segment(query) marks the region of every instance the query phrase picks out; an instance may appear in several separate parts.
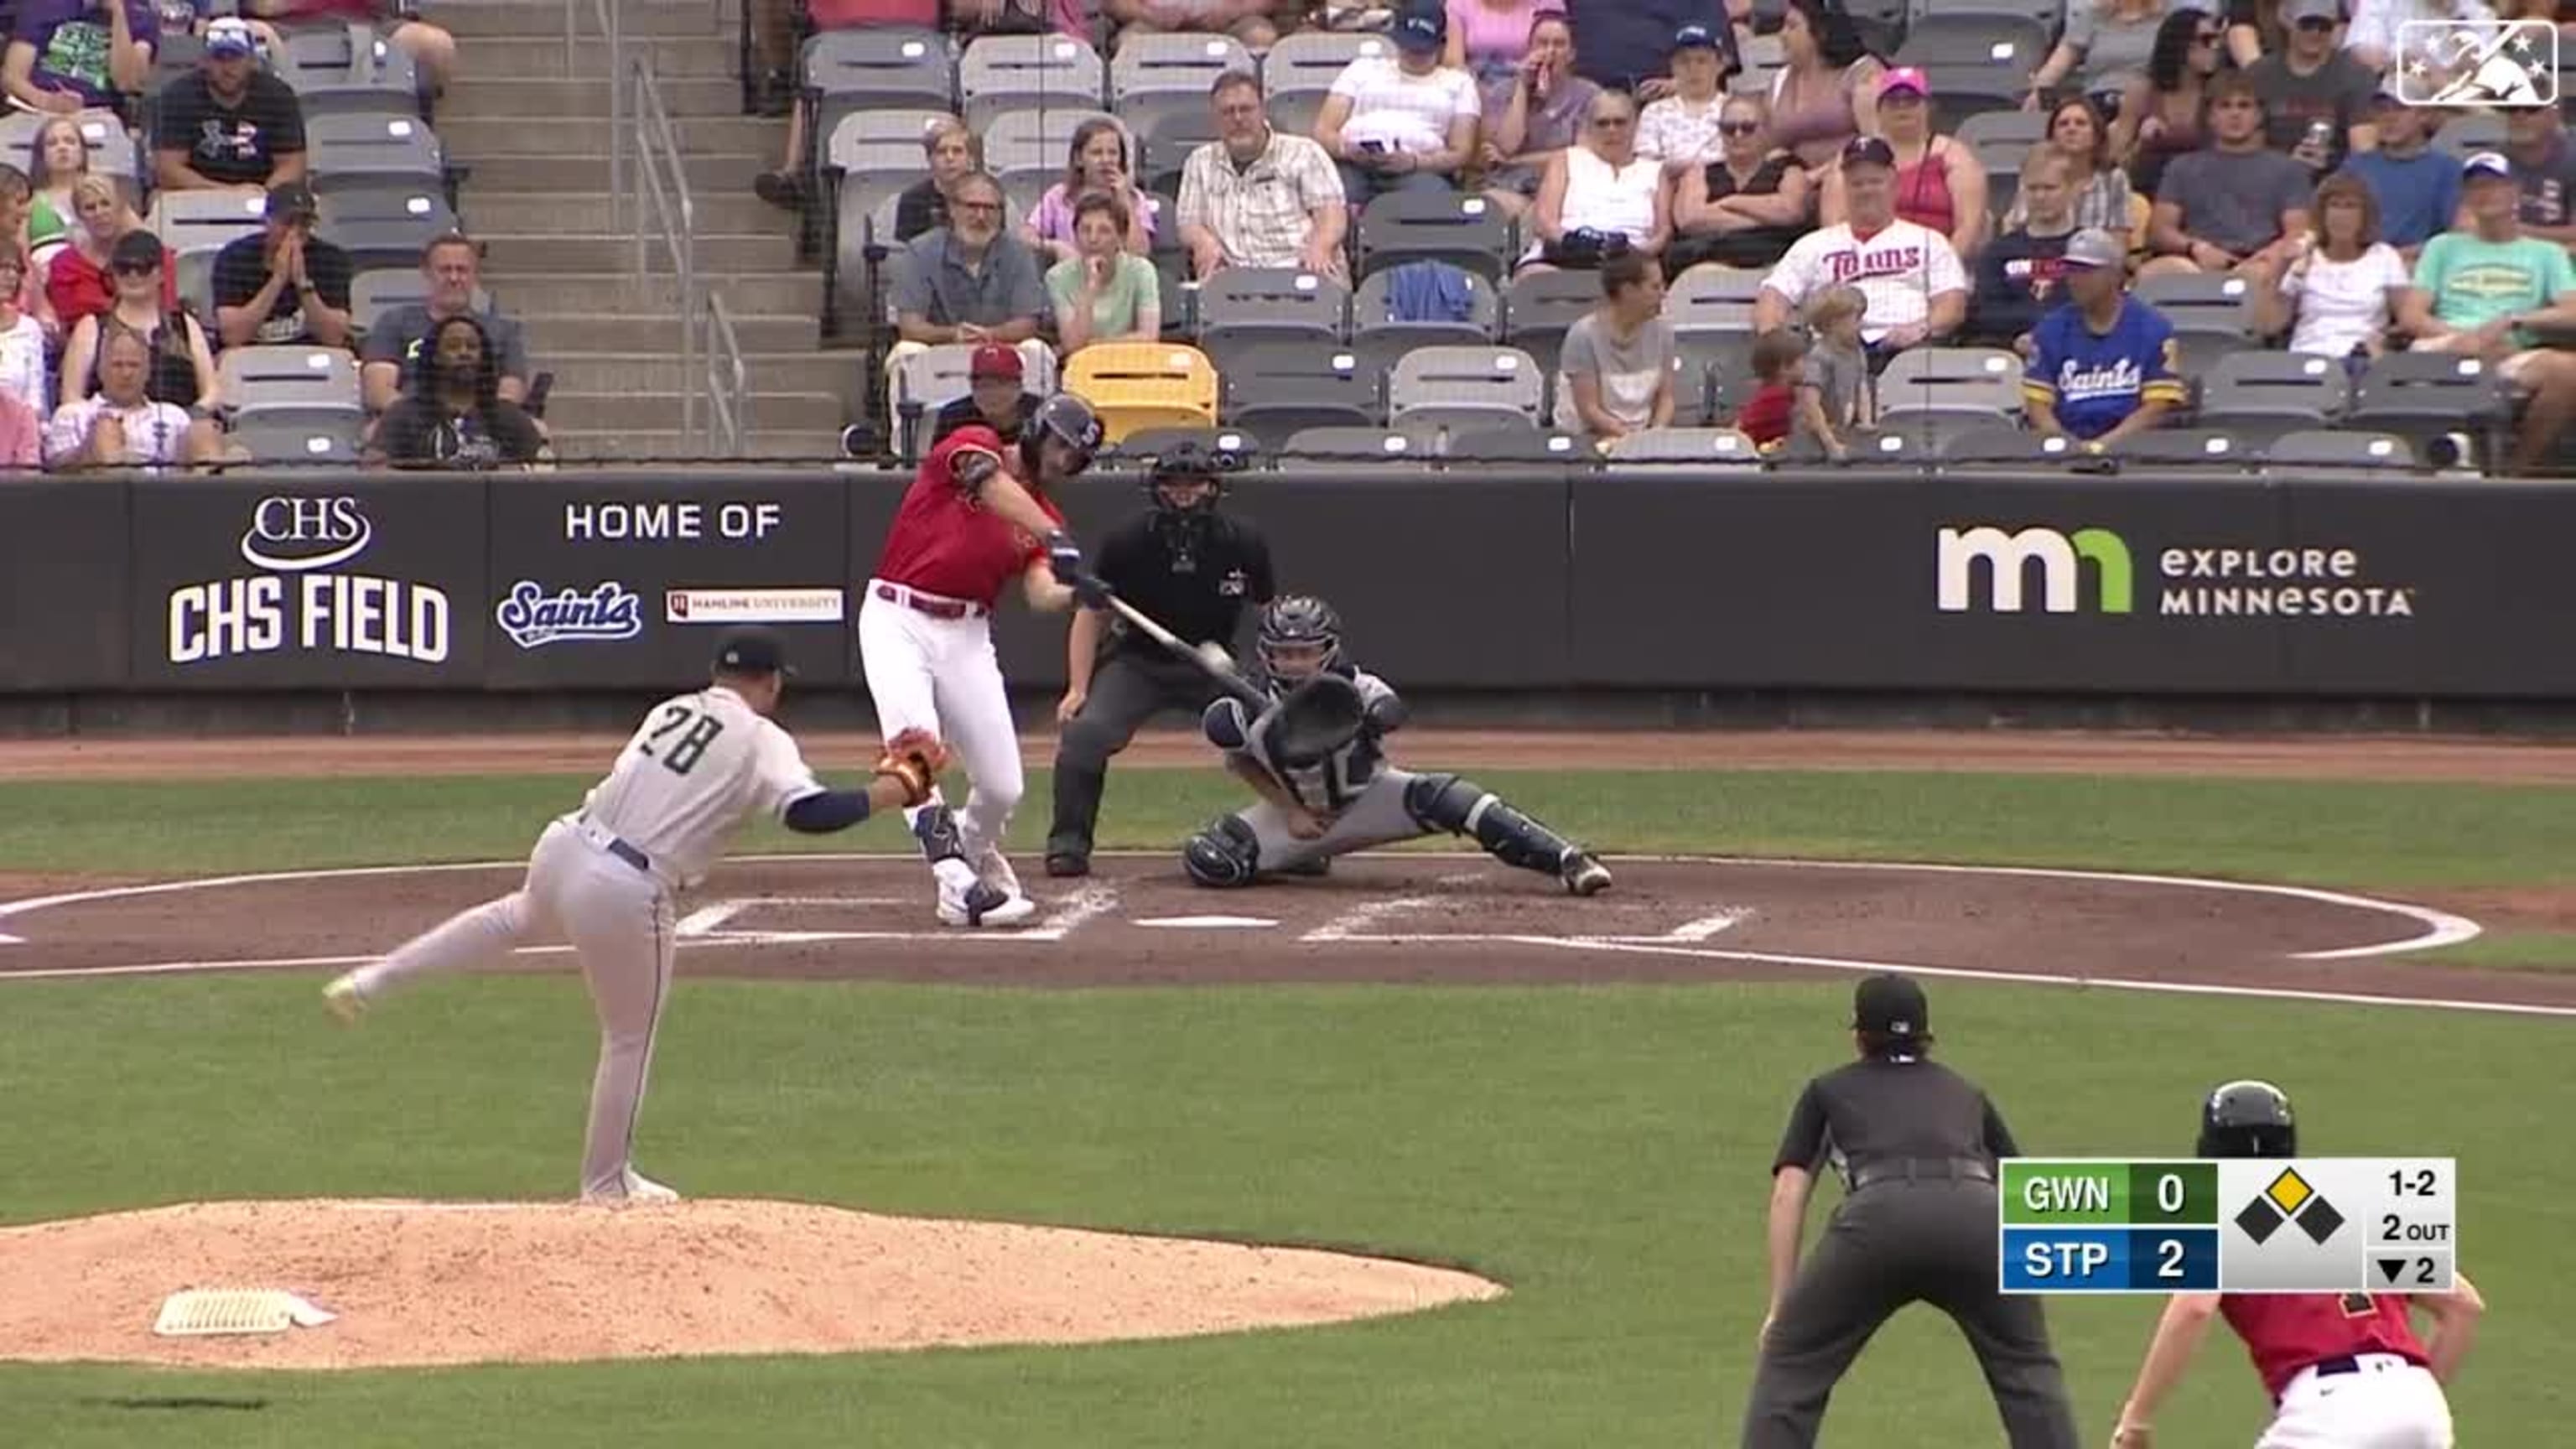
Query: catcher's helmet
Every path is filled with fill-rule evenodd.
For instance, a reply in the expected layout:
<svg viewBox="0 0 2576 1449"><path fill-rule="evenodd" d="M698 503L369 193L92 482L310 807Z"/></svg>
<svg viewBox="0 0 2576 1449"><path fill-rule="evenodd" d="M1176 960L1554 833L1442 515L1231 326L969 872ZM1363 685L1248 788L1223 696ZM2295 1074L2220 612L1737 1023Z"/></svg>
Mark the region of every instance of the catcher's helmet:
<svg viewBox="0 0 2576 1449"><path fill-rule="evenodd" d="M2270 1083L2256 1080L2226 1082L2212 1091L2203 1104L2196 1155L2206 1158L2281 1158L2297 1156L2297 1134L2291 1104L2285 1092Z"/></svg>
<svg viewBox="0 0 2576 1449"><path fill-rule="evenodd" d="M1322 599L1304 594L1278 597L1262 609L1257 628L1256 643L1265 670L1273 679L1293 683L1307 675L1289 678L1281 674L1275 661L1278 651L1288 648L1321 648L1313 673L1329 668L1340 659L1342 624L1335 610Z"/></svg>
<svg viewBox="0 0 2576 1449"><path fill-rule="evenodd" d="M1104 428L1091 406L1082 397L1064 391L1045 397L1022 429L1020 441L1021 457L1029 478L1042 480L1043 440L1052 437L1072 448L1076 456L1067 476L1081 474L1090 464L1104 439Z"/></svg>

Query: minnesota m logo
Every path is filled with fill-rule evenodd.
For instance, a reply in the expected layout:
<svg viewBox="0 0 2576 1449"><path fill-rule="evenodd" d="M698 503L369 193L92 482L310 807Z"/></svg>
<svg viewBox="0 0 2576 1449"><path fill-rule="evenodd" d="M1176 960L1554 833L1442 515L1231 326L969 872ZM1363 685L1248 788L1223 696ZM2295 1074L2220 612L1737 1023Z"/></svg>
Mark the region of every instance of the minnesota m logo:
<svg viewBox="0 0 2576 1449"><path fill-rule="evenodd" d="M2041 568L2041 609L2051 613L2076 613L2082 560L2090 559L2097 568L2097 606L2102 613L2127 614L2133 608L2132 559L2122 539L2106 529L2086 528L2069 535L2047 528L2028 528L2012 534L1990 525L1965 529L1941 528L1938 544L1938 608L1944 612L1969 612L1976 565L1981 559L1988 566L1990 609L2002 613L2021 612L2028 569L2035 560Z"/></svg>

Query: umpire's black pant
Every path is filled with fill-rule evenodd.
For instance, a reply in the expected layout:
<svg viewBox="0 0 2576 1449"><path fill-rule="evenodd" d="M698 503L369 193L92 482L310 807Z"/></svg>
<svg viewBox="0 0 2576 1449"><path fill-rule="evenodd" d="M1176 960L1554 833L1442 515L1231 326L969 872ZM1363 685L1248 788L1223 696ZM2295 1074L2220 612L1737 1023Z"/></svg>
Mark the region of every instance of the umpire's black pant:
<svg viewBox="0 0 2576 1449"><path fill-rule="evenodd" d="M1204 671L1168 655L1114 647L1096 662L1083 707L1062 729L1053 770L1054 811L1046 848L1047 856L1090 856L1109 758L1126 747L1142 724L1160 709L1190 710L1195 718L1220 692Z"/></svg>
<svg viewBox="0 0 2576 1449"><path fill-rule="evenodd" d="M1881 1324L1909 1302L1924 1301L1952 1316L1977 1356L2013 1449L2080 1449L2074 1417L2038 1299L1998 1292L1998 1189L1989 1182L1943 1179L1881 1182L1855 1192L1838 1208L1791 1287L1768 1334L1744 1417L1741 1442L1745 1449L1807 1449L1814 1445L1831 1392Z"/></svg>

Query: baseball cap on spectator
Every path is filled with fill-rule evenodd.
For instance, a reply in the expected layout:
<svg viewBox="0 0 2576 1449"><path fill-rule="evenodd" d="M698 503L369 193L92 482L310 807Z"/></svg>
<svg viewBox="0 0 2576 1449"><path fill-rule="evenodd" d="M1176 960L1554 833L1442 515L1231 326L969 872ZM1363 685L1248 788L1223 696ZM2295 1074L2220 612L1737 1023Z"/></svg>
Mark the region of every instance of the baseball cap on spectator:
<svg viewBox="0 0 2576 1449"><path fill-rule="evenodd" d="M1930 94L1928 79L1922 69L1912 66L1901 66L1887 70L1880 82L1877 93L1880 99L1899 92L1909 93L1918 98L1928 98Z"/></svg>
<svg viewBox="0 0 2576 1449"><path fill-rule="evenodd" d="M2100 228L2085 228L2076 232L2070 237L2063 255L2063 265L2078 267L2117 267L2126 265L2127 246L2110 231Z"/></svg>
<svg viewBox="0 0 2576 1449"><path fill-rule="evenodd" d="M2288 0L2281 10L2282 22L2292 26L2311 19L2320 19L2340 23L2343 17L2339 0Z"/></svg>
<svg viewBox="0 0 2576 1449"><path fill-rule="evenodd" d="M1447 29L1445 8L1440 3L1426 3L1422 0L1409 0L1391 26L1392 41L1401 49L1416 51L1437 50L1445 44Z"/></svg>
<svg viewBox="0 0 2576 1449"><path fill-rule="evenodd" d="M1896 162L1892 147L1883 139L1875 136L1859 135L1846 142L1840 154L1842 165L1847 169L1852 166L1865 164L1894 169Z"/></svg>
<svg viewBox="0 0 2576 1449"><path fill-rule="evenodd" d="M147 270L160 267L164 259L164 251L160 238L147 229L137 228L120 235L111 247L109 262L111 272Z"/></svg>
<svg viewBox="0 0 2576 1449"><path fill-rule="evenodd" d="M970 366L970 379L996 378L1019 382L1024 375L1022 358L1016 348L1006 344L989 342L978 346L972 356Z"/></svg>
<svg viewBox="0 0 2576 1449"><path fill-rule="evenodd" d="M1714 51L1720 49L1719 43L1713 31L1707 26L1695 23L1682 26L1675 33L1670 50L1676 54L1689 49L1706 49Z"/></svg>
<svg viewBox="0 0 2576 1449"><path fill-rule="evenodd" d="M272 220L296 218L309 220L318 216L318 200L310 186L302 181L286 181L272 187L266 192L264 216Z"/></svg>
<svg viewBox="0 0 2576 1449"><path fill-rule="evenodd" d="M253 54L256 48L252 33L246 23L238 18L228 16L212 20L207 27L202 41L205 55L216 57L239 57Z"/></svg>
<svg viewBox="0 0 2576 1449"><path fill-rule="evenodd" d="M2462 172L2464 181L2474 180L2482 176L2512 180L2512 169L2510 161L2501 153L2489 151L2476 153L2464 159Z"/></svg>

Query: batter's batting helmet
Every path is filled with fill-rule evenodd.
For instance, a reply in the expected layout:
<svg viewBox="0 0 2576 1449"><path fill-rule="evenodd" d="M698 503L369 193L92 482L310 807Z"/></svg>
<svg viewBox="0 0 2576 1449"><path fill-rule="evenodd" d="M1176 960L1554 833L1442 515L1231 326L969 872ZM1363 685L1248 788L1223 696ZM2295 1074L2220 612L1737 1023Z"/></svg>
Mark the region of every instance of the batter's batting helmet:
<svg viewBox="0 0 2576 1449"><path fill-rule="evenodd" d="M1103 443L1104 428L1091 406L1077 394L1060 392L1043 399L1023 429L1020 441L1021 456L1029 478L1042 478L1042 441L1051 437L1071 447L1076 456L1068 476L1084 472Z"/></svg>
<svg viewBox="0 0 2576 1449"><path fill-rule="evenodd" d="M2211 1092L2203 1104L2196 1155L2206 1158L2284 1158L2297 1156L2297 1135L2291 1104L2284 1091L2269 1083L2253 1079L2225 1083Z"/></svg>
<svg viewBox="0 0 2576 1449"><path fill-rule="evenodd" d="M1323 653L1315 668L1318 673L1339 661L1343 627L1336 610L1318 597L1291 594L1274 600L1262 609L1257 627L1256 644L1265 671L1275 681L1290 685L1298 681L1281 677L1275 662L1277 651L1288 648L1321 648Z"/></svg>

